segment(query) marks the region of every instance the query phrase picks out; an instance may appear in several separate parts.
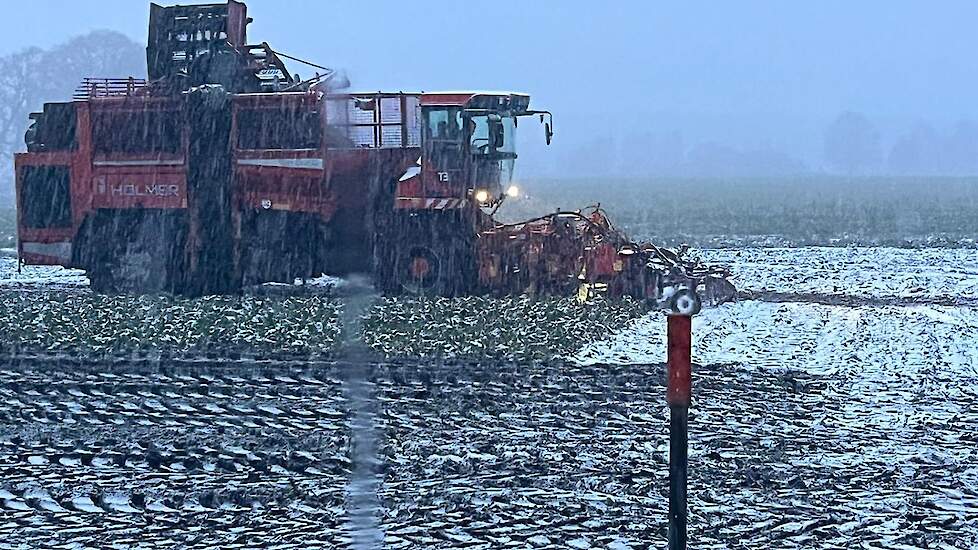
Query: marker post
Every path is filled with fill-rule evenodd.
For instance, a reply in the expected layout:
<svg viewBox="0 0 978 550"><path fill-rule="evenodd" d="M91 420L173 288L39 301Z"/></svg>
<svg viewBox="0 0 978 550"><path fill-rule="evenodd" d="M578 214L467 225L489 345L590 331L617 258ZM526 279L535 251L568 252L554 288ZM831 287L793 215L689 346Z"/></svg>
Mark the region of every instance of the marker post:
<svg viewBox="0 0 978 550"><path fill-rule="evenodd" d="M667 320L667 345L668 349L667 378L667 402L670 408L669 503L668 546L669 550L687 550L687 480L688 458L688 412L691 400L691 315L668 315Z"/></svg>

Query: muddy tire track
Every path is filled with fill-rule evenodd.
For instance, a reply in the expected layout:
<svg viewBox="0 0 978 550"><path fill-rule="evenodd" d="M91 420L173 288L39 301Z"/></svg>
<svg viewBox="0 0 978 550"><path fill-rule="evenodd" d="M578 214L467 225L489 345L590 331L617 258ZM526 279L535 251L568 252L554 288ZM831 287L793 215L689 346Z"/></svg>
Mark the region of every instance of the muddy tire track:
<svg viewBox="0 0 978 550"><path fill-rule="evenodd" d="M341 533L343 498L342 487L349 472L347 414L338 379L306 369L256 369L242 373L224 368L158 369L143 367L62 368L56 364L36 367L0 367L0 506L0 530L14 547L53 547L68 541L98 546L129 538L134 542L175 543L188 547L254 547L284 540L320 541L327 548Z"/></svg>
<svg viewBox="0 0 978 550"><path fill-rule="evenodd" d="M356 424L343 390L343 366L324 363L311 367L285 364L255 366L44 363L0 365L0 536L12 548L123 544L135 547L310 548L351 547L349 485L354 470L351 427ZM362 378L374 397L372 426L377 430L377 495L385 547L396 548L645 548L665 545L667 428L662 365L479 364L366 365ZM978 541L977 397L973 385L942 393L947 405L936 408L927 397L956 382L952 374L933 372L935 384L907 403L905 394L880 392L875 407L892 407L904 420L898 425L885 424L854 402L853 393L866 389L848 380L783 369L759 369L728 364L696 366L691 419L690 533L698 548L761 547L973 547Z"/></svg>

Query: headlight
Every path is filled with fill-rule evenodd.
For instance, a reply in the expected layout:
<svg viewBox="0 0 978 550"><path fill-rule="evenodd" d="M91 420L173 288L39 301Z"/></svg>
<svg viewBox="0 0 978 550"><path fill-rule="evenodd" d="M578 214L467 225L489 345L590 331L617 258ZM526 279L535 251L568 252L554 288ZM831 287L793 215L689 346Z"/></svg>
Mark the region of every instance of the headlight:
<svg viewBox="0 0 978 550"><path fill-rule="evenodd" d="M516 185L512 185L508 187L506 191L506 195L511 198L515 198L519 196L519 189Z"/></svg>
<svg viewBox="0 0 978 550"><path fill-rule="evenodd" d="M488 191L480 189L475 192L475 198L477 202L482 203L486 203L489 199L489 195Z"/></svg>

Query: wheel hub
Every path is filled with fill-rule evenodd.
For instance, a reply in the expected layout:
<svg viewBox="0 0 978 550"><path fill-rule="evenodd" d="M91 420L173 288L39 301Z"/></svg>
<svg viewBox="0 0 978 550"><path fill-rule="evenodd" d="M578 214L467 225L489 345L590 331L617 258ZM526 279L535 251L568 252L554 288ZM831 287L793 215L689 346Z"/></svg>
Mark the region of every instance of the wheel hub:
<svg viewBox="0 0 978 550"><path fill-rule="evenodd" d="M408 269L411 277L418 280L426 278L430 271L431 266L426 257L413 257Z"/></svg>
<svg viewBox="0 0 978 550"><path fill-rule="evenodd" d="M440 269L440 262L436 253L427 247L420 246L411 248L401 264L401 286L407 291L413 293L419 293L435 285Z"/></svg>

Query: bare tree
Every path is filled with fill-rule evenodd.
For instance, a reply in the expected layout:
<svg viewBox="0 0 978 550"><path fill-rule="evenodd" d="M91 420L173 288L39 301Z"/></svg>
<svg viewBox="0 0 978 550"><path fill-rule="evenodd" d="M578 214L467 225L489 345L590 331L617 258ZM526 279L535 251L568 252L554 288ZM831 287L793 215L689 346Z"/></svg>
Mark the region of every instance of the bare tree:
<svg viewBox="0 0 978 550"><path fill-rule="evenodd" d="M0 58L0 206L12 204L13 186L13 153L24 150L23 138L29 122L28 113L40 110L46 101L70 101L72 92L85 76L121 77L142 75L145 70L144 51L141 46L124 35L111 31L94 31L47 50L32 47Z"/></svg>
<svg viewBox="0 0 978 550"><path fill-rule="evenodd" d="M13 169L13 154L23 148L23 137L27 124L27 115L33 107L32 105L35 94L25 83L33 81L33 71L43 60L44 52L36 47L0 58L0 183L0 204L7 202L12 193Z"/></svg>

